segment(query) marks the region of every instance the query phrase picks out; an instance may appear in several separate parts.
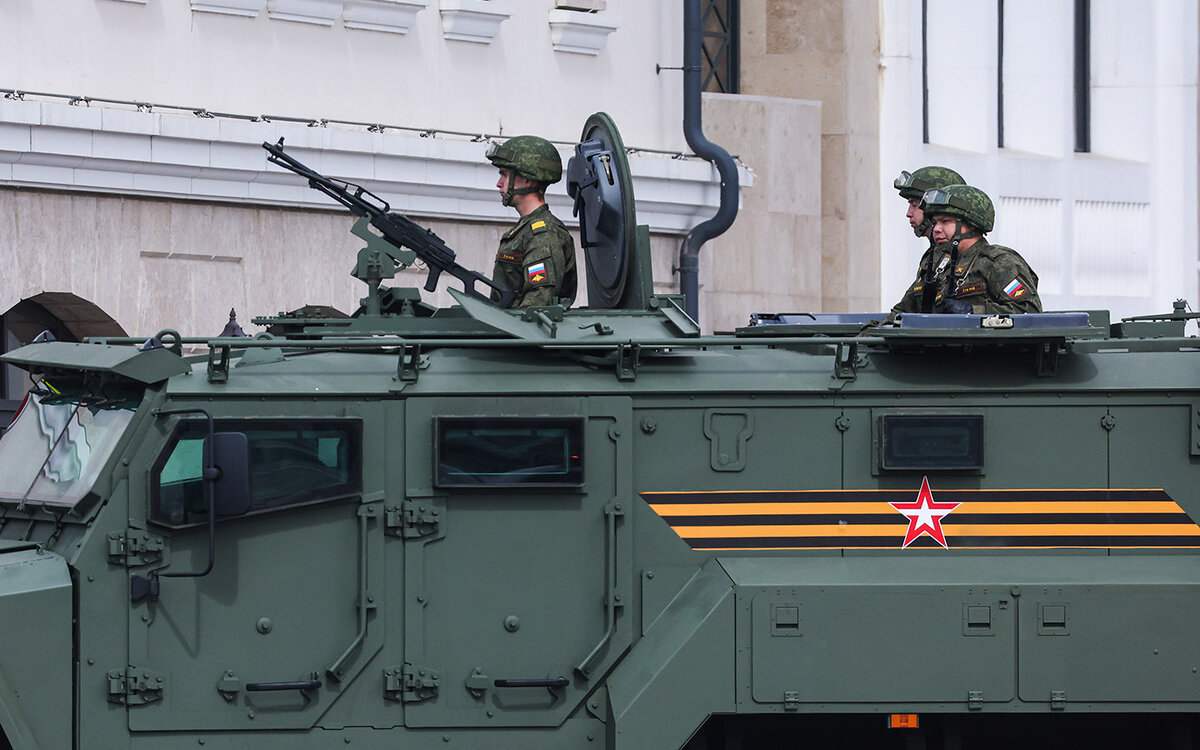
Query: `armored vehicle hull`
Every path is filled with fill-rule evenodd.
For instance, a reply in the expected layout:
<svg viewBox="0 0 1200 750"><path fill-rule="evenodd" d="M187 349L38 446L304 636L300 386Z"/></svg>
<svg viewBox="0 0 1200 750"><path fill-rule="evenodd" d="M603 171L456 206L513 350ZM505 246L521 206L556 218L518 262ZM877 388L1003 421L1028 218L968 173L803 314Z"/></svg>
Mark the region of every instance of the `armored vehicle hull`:
<svg viewBox="0 0 1200 750"><path fill-rule="evenodd" d="M624 750L811 747L1194 746L1200 699L1200 645L1189 623L1200 618L1200 339L1185 335L1186 312L1109 324L1106 313L905 316L885 326L872 316L762 315L734 333L704 337L674 298L651 295L642 229L611 231L629 190L618 137L597 117L569 172L589 229L589 281L615 308L505 310L475 295L457 293L459 307L432 311L414 293L379 285L402 256L369 240L360 263L371 299L350 319L264 319L274 333L248 338L184 339L170 330L143 341L41 342L3 357L32 374L31 394L0 443L0 742L15 750L359 747ZM465 284L472 278L442 246L440 256Z"/></svg>

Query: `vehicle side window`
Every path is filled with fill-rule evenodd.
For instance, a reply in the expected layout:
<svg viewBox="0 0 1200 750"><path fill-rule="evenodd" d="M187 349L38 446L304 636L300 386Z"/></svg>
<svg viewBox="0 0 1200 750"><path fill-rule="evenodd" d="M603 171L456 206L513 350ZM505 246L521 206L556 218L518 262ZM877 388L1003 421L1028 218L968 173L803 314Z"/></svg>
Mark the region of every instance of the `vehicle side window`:
<svg viewBox="0 0 1200 750"><path fill-rule="evenodd" d="M581 487L584 483L583 443L584 423L583 418L547 417L526 418L514 417L442 417L435 419L435 485L441 487Z"/></svg>
<svg viewBox="0 0 1200 750"><path fill-rule="evenodd" d="M237 431L247 435L250 454L251 515L279 508L343 497L358 491L361 486L361 427L352 421L272 420L217 421L217 431ZM202 423L189 421L180 428L156 464L152 479L151 521L176 528L207 520L202 472L205 429Z"/></svg>

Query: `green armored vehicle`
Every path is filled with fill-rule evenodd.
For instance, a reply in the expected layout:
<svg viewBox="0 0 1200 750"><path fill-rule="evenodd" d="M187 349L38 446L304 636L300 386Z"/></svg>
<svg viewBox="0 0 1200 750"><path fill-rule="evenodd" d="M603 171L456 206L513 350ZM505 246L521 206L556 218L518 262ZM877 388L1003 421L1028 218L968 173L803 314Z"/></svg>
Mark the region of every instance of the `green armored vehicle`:
<svg viewBox="0 0 1200 750"><path fill-rule="evenodd" d="M604 115L587 124L567 174L581 218L590 296L605 307L509 311L487 299L444 246L355 186L301 172L360 215L365 247L354 270L369 288L361 310L348 319L283 316L261 321L274 332L250 338L187 339L167 330L146 342L35 343L3 357L30 373L35 387L0 443L0 745L15 750L408 748L687 750L830 747L1195 746L1200 694L1200 372L1186 312L1110 324L1105 313L904 316L886 327L866 316L760 315L732 334L704 337L675 297L654 296L620 138ZM419 249L428 266L465 282L456 307L439 310L384 282ZM277 162L305 169L280 146L270 147ZM376 234L401 233L402 249Z"/></svg>

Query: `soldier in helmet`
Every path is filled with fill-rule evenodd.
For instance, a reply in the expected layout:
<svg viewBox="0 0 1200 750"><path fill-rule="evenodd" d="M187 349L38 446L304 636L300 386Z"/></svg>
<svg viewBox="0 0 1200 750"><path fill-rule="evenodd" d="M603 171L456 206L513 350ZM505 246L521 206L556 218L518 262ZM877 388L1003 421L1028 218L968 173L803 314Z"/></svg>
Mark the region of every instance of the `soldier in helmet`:
<svg viewBox="0 0 1200 750"><path fill-rule="evenodd" d="M994 208L990 199L982 190L962 184L926 190L920 208L932 223L932 239L934 245L918 273L917 279L891 312L939 312L965 314L1040 312L1042 308L1037 291L1037 276L1022 257L1010 248L989 243L983 236L994 227Z"/></svg>
<svg viewBox="0 0 1200 750"><path fill-rule="evenodd" d="M493 273L493 281L517 292L512 308L560 304L571 305L577 292L577 278L573 240L562 222L552 215L545 200L546 187L562 179L562 164L558 151L549 141L536 136L522 135L494 145L488 150L487 159L499 169L498 187L504 205L515 208L521 219L501 239Z"/></svg>
<svg viewBox="0 0 1200 750"><path fill-rule="evenodd" d="M894 187L908 203L907 217L916 237L930 237L930 250L933 246L931 235L933 222L927 218L921 208L921 201L925 191L954 184L965 184L965 180L954 170L939 166L925 166L913 172L903 171L894 182Z"/></svg>

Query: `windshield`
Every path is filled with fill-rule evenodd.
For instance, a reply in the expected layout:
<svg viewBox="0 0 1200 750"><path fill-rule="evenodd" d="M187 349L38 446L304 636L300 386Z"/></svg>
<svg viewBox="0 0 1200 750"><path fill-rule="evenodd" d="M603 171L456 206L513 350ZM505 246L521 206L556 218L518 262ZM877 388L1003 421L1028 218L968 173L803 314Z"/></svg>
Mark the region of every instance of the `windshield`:
<svg viewBox="0 0 1200 750"><path fill-rule="evenodd" d="M74 505L85 496L112 453L121 435L133 416L131 410L95 410L71 404L44 404L37 394L27 394L13 422L0 439L0 498L69 507Z"/></svg>

